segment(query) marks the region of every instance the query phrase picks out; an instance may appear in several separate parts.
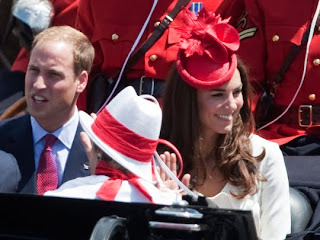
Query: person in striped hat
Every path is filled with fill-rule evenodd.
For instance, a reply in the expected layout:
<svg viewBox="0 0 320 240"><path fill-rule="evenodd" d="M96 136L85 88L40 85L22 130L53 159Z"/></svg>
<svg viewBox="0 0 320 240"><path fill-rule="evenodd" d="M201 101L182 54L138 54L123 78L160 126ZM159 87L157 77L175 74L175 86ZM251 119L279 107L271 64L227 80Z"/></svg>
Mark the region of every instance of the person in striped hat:
<svg viewBox="0 0 320 240"><path fill-rule="evenodd" d="M155 157L160 158L155 151L158 144L162 118L162 111L156 99L150 95L144 95L138 96L133 87L130 86L121 91L97 116L95 119L84 112L80 110L80 121L85 133L82 133L82 139L90 160L91 176L72 180L63 185L58 190L47 192L45 195L65 197L70 197L92 199L101 199L109 201L132 202L139 202L161 204L171 204L181 201L181 194L177 191L166 188L157 172L156 167Z"/></svg>

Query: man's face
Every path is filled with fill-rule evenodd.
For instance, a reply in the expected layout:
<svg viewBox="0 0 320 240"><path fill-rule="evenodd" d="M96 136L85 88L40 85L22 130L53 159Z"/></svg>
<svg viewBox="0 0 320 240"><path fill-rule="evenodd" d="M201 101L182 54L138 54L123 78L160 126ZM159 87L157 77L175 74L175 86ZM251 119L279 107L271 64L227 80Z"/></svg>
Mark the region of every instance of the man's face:
<svg viewBox="0 0 320 240"><path fill-rule="evenodd" d="M87 74L84 70L78 77L74 73L73 46L69 43L61 41L49 41L45 42L39 42L32 51L29 64L26 75L25 82L25 93L29 112L38 122L43 128L50 132L54 131L67 122L72 116L75 110L76 101L78 96L85 88L87 81Z"/></svg>

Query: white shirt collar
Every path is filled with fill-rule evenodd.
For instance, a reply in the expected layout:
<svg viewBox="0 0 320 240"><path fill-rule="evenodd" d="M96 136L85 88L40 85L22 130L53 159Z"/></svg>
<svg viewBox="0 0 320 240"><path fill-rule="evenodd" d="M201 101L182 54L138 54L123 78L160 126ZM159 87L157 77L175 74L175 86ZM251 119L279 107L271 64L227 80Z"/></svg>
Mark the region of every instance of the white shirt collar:
<svg viewBox="0 0 320 240"><path fill-rule="evenodd" d="M70 120L61 127L52 133L55 136L68 148L71 149L72 144L75 136L79 121L79 117L78 110L76 107L76 110ZM31 116L31 123L32 129L33 134L34 144L38 143L48 132L41 127L34 117Z"/></svg>

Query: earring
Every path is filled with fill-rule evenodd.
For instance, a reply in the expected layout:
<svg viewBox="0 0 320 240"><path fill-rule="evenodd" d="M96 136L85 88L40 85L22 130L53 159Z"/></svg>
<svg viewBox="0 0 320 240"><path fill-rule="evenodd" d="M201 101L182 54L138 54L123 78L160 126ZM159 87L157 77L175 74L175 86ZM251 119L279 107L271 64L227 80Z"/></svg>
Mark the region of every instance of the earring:
<svg viewBox="0 0 320 240"><path fill-rule="evenodd" d="M102 157L101 153L98 153L97 155L97 159L99 162L102 158Z"/></svg>
<svg viewBox="0 0 320 240"><path fill-rule="evenodd" d="M192 176L191 179L189 186L190 189L196 188L195 187L197 183L197 176Z"/></svg>

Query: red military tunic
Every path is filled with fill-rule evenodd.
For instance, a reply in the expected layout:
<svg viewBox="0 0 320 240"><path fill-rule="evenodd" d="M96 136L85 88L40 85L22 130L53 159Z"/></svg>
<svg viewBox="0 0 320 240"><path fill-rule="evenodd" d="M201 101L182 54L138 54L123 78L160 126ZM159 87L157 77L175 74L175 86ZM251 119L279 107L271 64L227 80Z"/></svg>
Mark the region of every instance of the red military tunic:
<svg viewBox="0 0 320 240"><path fill-rule="evenodd" d="M78 4L78 0L51 0L52 3L54 7L55 14L51 25L68 25L74 27L75 23L76 15ZM28 51L24 48L22 48L19 53L14 62L11 68L12 71L17 71L26 72L29 61L29 55Z"/></svg>
<svg viewBox="0 0 320 240"><path fill-rule="evenodd" d="M240 34L241 44L239 54L249 69L249 74L251 82L255 89L257 94L254 100L254 107L256 106L258 98L264 90L262 86L268 81L272 81L293 45L300 45L303 34L310 25L316 10L318 1L316 0L305 1L297 0L270 0L266 1L252 0L225 0L217 11L224 17L232 16L232 24L236 26ZM316 134L320 136L319 127L303 127L299 126L299 106L304 105L320 106L320 28L316 27L311 43L307 60L307 66L306 75L302 86L288 113L274 123L259 132L262 136L279 143L284 144L299 136L309 134ZM274 119L282 113L291 101L297 90L302 78L304 60L306 52L306 46L299 53L286 73L276 91L275 100L275 106L270 111ZM320 122L320 115L317 115L317 121Z"/></svg>
<svg viewBox="0 0 320 240"><path fill-rule="evenodd" d="M80 0L77 21L77 27L88 36L95 48L96 52L96 56L92 75L101 71L107 76L113 76L122 66L142 27L150 11L153 4L152 0L147 1L117 0ZM176 28L183 26L182 17L183 12L180 12L163 35L139 61L131 69L127 76L129 78L139 78L143 76L160 79L165 79L172 64L175 61L178 49L176 44L179 40L180 35ZM170 11L175 5L178 0L159 0L143 35L137 47L141 45L154 30L157 25ZM205 0L201 2L203 7L214 12L222 0ZM85 97L87 93L82 93L79 98L78 103L82 109L86 102ZM188 6L189 9L191 4L197 2L191 0Z"/></svg>

